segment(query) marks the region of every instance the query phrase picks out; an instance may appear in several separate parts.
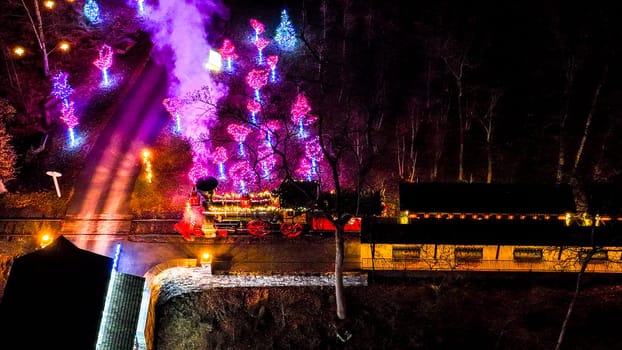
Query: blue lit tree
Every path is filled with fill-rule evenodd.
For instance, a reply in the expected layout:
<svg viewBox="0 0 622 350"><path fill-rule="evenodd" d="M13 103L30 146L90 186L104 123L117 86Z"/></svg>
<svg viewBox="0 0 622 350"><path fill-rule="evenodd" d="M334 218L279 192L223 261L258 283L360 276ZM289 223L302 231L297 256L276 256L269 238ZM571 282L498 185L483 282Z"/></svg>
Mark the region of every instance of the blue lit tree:
<svg viewBox="0 0 622 350"><path fill-rule="evenodd" d="M100 13L99 6L95 0L87 0L87 1L84 6L84 13L87 18L92 24L96 24L100 22L101 21L100 17Z"/></svg>
<svg viewBox="0 0 622 350"><path fill-rule="evenodd" d="M274 38L278 46L282 49L286 51L290 51L294 50L297 44L297 40L295 30L290 20L286 10L284 9L281 13L281 21L276 30Z"/></svg>

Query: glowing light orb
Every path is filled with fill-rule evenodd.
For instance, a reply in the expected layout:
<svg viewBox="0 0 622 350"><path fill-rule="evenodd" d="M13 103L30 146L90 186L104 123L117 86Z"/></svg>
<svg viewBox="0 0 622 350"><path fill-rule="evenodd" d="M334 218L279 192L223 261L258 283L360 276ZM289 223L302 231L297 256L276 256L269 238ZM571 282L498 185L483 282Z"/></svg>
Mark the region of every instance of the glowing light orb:
<svg viewBox="0 0 622 350"><path fill-rule="evenodd" d="M216 51L210 49L208 57L205 63L205 68L212 71L219 72L222 70L222 57L220 53Z"/></svg>
<svg viewBox="0 0 622 350"><path fill-rule="evenodd" d="M58 48L61 50L65 52L69 51L70 47L70 44L66 41L61 41L60 43L59 41Z"/></svg>
<svg viewBox="0 0 622 350"><path fill-rule="evenodd" d="M25 49L23 47L19 46L15 46L13 50L13 53L19 57L21 57L25 55Z"/></svg>

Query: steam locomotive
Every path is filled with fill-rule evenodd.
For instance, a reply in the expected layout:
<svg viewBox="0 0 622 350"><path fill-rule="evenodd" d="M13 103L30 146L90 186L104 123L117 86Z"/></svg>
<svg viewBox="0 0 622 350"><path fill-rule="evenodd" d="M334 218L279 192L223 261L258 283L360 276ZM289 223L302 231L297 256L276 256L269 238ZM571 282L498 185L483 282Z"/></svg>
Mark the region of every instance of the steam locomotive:
<svg viewBox="0 0 622 350"><path fill-rule="evenodd" d="M281 234L287 237L297 237L303 234L314 234L331 233L335 231L335 225L329 216L334 208L335 198L333 194L320 191L320 187L318 181L298 181L290 179L284 180L276 190L245 194L216 192L218 181L213 177L203 177L196 182L191 198L193 205L200 207L202 215L201 234L210 237L237 234L248 234L259 237L263 237L270 234ZM375 192L366 196L363 200L363 213L371 213L366 208L373 207L373 213L380 213L382 206L380 194ZM350 233L360 233L362 217L354 216L344 225L344 231ZM343 198L351 198L350 191L344 191ZM344 200L346 204L352 200ZM371 207L369 202L375 203Z"/></svg>

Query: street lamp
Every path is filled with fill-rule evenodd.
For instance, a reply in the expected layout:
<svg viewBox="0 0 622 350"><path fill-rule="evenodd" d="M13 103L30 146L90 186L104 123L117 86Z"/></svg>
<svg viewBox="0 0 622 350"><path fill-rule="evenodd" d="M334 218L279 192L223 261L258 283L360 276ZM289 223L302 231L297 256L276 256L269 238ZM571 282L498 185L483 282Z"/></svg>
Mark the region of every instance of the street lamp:
<svg viewBox="0 0 622 350"><path fill-rule="evenodd" d="M212 255L208 252L203 252L200 259L200 264L203 269L205 269L205 273L212 274Z"/></svg>
<svg viewBox="0 0 622 350"><path fill-rule="evenodd" d="M40 249L41 248L43 248L50 244L52 242L53 238L51 234L46 232L43 232L40 237L39 240Z"/></svg>
<svg viewBox="0 0 622 350"><path fill-rule="evenodd" d="M23 57L25 54L25 49L21 46L15 46L12 51L15 55L19 57Z"/></svg>
<svg viewBox="0 0 622 350"><path fill-rule="evenodd" d="M56 5L55 1L49 0L43 2L44 7L45 7L50 10L54 8Z"/></svg>
<svg viewBox="0 0 622 350"><path fill-rule="evenodd" d="M69 51L71 47L69 42L65 40L61 40L54 48L46 53L48 56L53 52L58 49L59 49L63 52L67 52Z"/></svg>
<svg viewBox="0 0 622 350"><path fill-rule="evenodd" d="M61 173L54 171L47 171L46 174L52 177L55 187L57 195L60 199L61 195L61 194L58 181L58 177L62 177Z"/></svg>

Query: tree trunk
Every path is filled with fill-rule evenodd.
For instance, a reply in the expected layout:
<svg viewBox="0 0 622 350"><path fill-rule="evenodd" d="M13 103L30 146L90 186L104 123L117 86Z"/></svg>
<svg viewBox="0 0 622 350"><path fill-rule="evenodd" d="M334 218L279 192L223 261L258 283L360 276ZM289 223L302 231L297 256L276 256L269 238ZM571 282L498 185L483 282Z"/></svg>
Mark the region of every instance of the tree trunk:
<svg viewBox="0 0 622 350"><path fill-rule="evenodd" d="M43 66L45 77L49 77L49 72L48 53L46 48L45 39L42 20L38 2L38 0L33 0L35 12L37 19L36 25L29 10L24 0L20 0L26 12L31 24L39 47L42 53L43 62Z"/></svg>
<svg viewBox="0 0 622 350"><path fill-rule="evenodd" d="M588 264L592 257L599 249L591 249L582 263L580 271L577 276L574 292L561 328L560 331L555 349L556 350L560 350L565 334L572 312L580 291L581 281L586 269ZM594 229L592 227L592 235Z"/></svg>
<svg viewBox="0 0 622 350"><path fill-rule="evenodd" d="M486 183L490 184L492 182L493 170L492 148L492 147L489 142L487 145L487 158L488 162L487 176Z"/></svg>
<svg viewBox="0 0 622 350"><path fill-rule="evenodd" d="M571 98L571 94L573 87L575 70L576 68L574 57L570 57L566 67L566 98L565 103L560 121L559 130L559 148L556 181L557 183L561 183L564 179L565 160L566 156L565 151L564 132L568 114Z"/></svg>
<svg viewBox="0 0 622 350"><path fill-rule="evenodd" d="M605 171L604 166L604 162L605 156L607 152L607 146L610 138L613 131L614 126L613 122L609 121L609 126L602 140L600 149L600 153L594 167L593 175L592 177L597 181L605 179L608 176L603 172Z"/></svg>
<svg viewBox="0 0 622 350"><path fill-rule="evenodd" d="M590 127L595 111L601 89L607 74L608 69L609 68L605 67L603 77L597 86L594 93L591 106L584 128L583 135L581 139L580 144L577 151L573 168L573 175L575 175L579 164L581 160L585 145L589 132Z"/></svg>
<svg viewBox="0 0 622 350"><path fill-rule="evenodd" d="M463 121L462 100L463 91L461 78L457 80L458 92L458 98L457 102L458 106L459 132L459 147L458 182L462 182L464 178L463 160L464 156L464 125Z"/></svg>
<svg viewBox="0 0 622 350"><path fill-rule="evenodd" d="M39 41L39 45L42 53L43 59L43 66L45 77L49 77L49 68L48 53L46 47L45 39L44 35L43 26L40 9L39 10L38 0L34 0L35 12L37 19L37 28L39 33L38 37Z"/></svg>
<svg viewBox="0 0 622 350"><path fill-rule="evenodd" d="M338 318L342 320L346 318L346 313L344 292L343 273L344 250L343 227L339 225L336 225L335 236L336 249L335 262L335 287L336 307L336 311Z"/></svg>

